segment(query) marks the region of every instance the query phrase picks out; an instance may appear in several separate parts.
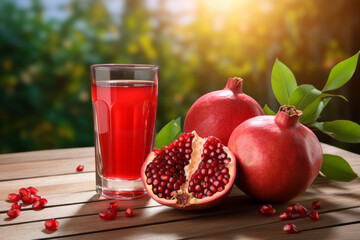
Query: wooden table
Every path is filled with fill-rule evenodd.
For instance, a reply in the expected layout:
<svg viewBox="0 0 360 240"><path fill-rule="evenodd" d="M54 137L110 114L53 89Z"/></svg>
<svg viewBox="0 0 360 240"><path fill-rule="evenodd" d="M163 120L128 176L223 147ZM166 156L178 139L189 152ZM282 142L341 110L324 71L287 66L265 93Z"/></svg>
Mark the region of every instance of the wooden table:
<svg viewBox="0 0 360 240"><path fill-rule="evenodd" d="M290 221L281 221L277 216L269 217L263 217L256 212L261 203L251 199L242 193L238 188L234 187L228 199L222 204L212 209L201 211L180 211L160 205L148 197L137 200L119 202L120 210L115 220L105 221L99 218L98 212L105 210L110 200L103 199L95 193L94 156L94 148L78 148L74 149L50 150L22 153L4 154L0 155L0 239L31 239L64 237L72 239L179 239L188 238L211 239L258 239L262 238L291 239L360 239L360 178L348 183L331 181L325 178L318 178L308 190L289 203L279 204L272 204L279 212L284 211L289 204L299 202L310 209L312 201L321 200L320 220L315 222L307 218L296 218ZM48 199L48 204L45 209L38 211L31 210L31 206L24 207L19 217L11 220L7 218L6 212L12 204L6 201L8 193L17 192L20 187L35 186L39 191L39 195ZM360 156L328 145L323 144L324 152L340 155L349 161L355 171L360 175ZM44 221L52 218L57 219L60 224L58 230L54 232L50 232L44 228ZM282 231L283 226L289 222L294 223L301 232L297 234L287 234ZM124 209L128 207L133 207L135 216L130 218L124 216ZM76 167L82 163L85 167L84 172L76 172Z"/></svg>

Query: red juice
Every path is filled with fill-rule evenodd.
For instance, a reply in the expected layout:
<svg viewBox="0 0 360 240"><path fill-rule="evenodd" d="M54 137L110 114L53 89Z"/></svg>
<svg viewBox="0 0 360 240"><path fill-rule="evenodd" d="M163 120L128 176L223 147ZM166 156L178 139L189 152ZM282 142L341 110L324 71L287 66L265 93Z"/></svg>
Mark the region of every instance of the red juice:
<svg viewBox="0 0 360 240"><path fill-rule="evenodd" d="M108 179L133 180L140 178L140 173L141 167L148 154L152 150L154 129L156 116L157 98L157 87L155 83L151 81L135 80L113 80L109 81L99 81L91 85L94 114L95 144L99 145L102 164L99 169L101 176Z"/></svg>

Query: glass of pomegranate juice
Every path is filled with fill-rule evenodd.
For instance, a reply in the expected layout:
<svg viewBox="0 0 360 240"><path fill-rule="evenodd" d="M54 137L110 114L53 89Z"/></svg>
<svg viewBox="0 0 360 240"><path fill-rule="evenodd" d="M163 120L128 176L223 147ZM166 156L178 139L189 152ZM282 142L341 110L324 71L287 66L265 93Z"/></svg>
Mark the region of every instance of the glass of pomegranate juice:
<svg viewBox="0 0 360 240"><path fill-rule="evenodd" d="M96 189L97 193L108 198L125 199L132 199L144 196L146 192L142 183L140 176L141 167L147 156L152 151L154 140L155 124L158 93L158 66L150 65L95 64L91 66L91 86L94 124L95 146L96 182Z"/></svg>

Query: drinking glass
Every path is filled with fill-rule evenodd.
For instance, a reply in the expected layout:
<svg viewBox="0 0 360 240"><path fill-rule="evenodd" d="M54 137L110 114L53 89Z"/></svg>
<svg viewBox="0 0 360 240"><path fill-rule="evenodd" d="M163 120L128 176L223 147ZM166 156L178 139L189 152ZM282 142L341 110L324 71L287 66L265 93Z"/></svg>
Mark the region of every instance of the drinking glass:
<svg viewBox="0 0 360 240"><path fill-rule="evenodd" d="M125 199L132 199L144 196L146 192L142 183L140 176L141 167L147 156L152 150L154 142L154 138L158 91L158 73L159 67L154 65L133 65L111 64L97 64L91 66L91 86L94 124L95 146L96 182L96 189L97 193L108 198Z"/></svg>

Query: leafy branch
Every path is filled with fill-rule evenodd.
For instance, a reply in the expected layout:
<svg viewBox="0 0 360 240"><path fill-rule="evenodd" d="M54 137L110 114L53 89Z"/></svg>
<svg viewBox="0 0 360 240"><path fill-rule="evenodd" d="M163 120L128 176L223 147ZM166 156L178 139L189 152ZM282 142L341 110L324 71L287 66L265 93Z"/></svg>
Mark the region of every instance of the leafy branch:
<svg viewBox="0 0 360 240"><path fill-rule="evenodd" d="M304 84L298 86L294 75L288 67L277 59L274 64L271 77L271 83L274 95L280 105L292 105L303 112L300 118L301 123L307 126L312 130L317 129L338 141L349 143L360 143L360 125L354 122L347 120L338 120L326 122L320 122L316 121L321 117L321 114L332 98L339 97L346 101L348 101L343 95L334 95L327 92L338 89L347 83L352 77L355 72L360 51L353 56L339 63L331 69L327 82L321 91L310 84ZM350 181L356 178L357 174L352 170L350 165L343 158L335 155L323 154L323 162L321 170L322 174L331 179L339 181ZM263 109L266 115L275 115L276 113L266 105Z"/></svg>

